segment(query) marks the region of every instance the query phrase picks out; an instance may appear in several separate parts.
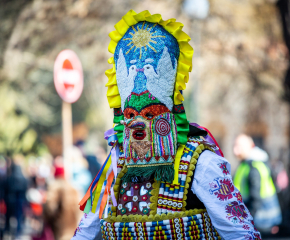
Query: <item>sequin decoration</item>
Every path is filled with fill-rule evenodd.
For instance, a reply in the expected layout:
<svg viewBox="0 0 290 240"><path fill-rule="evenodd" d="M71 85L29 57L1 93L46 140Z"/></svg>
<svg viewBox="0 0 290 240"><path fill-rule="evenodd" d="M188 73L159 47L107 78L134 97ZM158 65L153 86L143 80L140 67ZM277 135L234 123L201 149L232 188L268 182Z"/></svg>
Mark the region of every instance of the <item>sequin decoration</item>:
<svg viewBox="0 0 290 240"><path fill-rule="evenodd" d="M171 58L172 63L174 63L174 59L178 59L180 51L178 43L175 37L164 29L161 25L148 22L140 22L135 25L130 27L122 38L118 43L115 52L114 57L115 63L119 57L119 53L120 49L123 49L123 53L125 53L125 57L127 66L127 70L133 64L135 64L139 70L142 68L142 62L144 63L146 59L151 59L151 63L156 69L159 60L160 60L163 50L165 46L167 47ZM146 37L147 39L145 41L141 39L144 35L144 33L149 35L150 32L151 37ZM149 46L140 46L151 40L153 41L148 43ZM132 37L135 34L134 43ZM141 29L143 33L140 35ZM137 36L135 32L139 32ZM138 38L140 39L139 44L138 42ZM140 57L140 51L141 53L141 60ZM146 30L149 33L145 33ZM135 44L139 46L137 48Z"/></svg>
<svg viewBox="0 0 290 240"><path fill-rule="evenodd" d="M152 39L155 38L164 38L166 37L161 35L157 35L153 36L153 34L156 32L152 32L152 27L154 30L154 27L158 24L156 24L148 29L144 26L145 24L145 22L142 23L141 30L137 24L137 31L133 25L132 28L134 31L134 33L130 32L130 34L133 36L130 38L125 38L122 40L126 40L130 41L127 46L130 46L130 49L125 53L127 54L133 49L135 48L140 50L140 58L139 56L140 60L142 56L142 47L146 48L145 49L145 51L147 51L147 47L151 48L155 53L157 52L155 48L151 45L149 44L156 43L154 44L158 43Z"/></svg>
<svg viewBox="0 0 290 240"><path fill-rule="evenodd" d="M147 22L140 22L135 25L130 27L120 41L119 41L115 50L114 58L116 65L117 83L121 98L121 106L124 111L124 103L128 97L130 101L130 93L140 94L149 90L151 99L153 101L157 99L163 103L172 111L173 102L172 98L177 70L177 63L180 51L177 40L160 25Z"/></svg>
<svg viewBox="0 0 290 240"><path fill-rule="evenodd" d="M154 117L152 120L148 120L139 115L133 119L125 119L126 123L124 134L128 136L128 131L130 131L129 138L125 137L123 143L124 153L126 160L126 164L129 168L130 165L138 165L138 166L154 164L172 163L175 157L177 149L177 137L176 126L173 114L169 113L164 113ZM142 135L145 137L141 140L137 139ZM155 126L158 125L158 131L160 135L157 132ZM145 127L140 128L142 122ZM166 127L162 126L165 125Z"/></svg>
<svg viewBox="0 0 290 240"><path fill-rule="evenodd" d="M171 128L169 123L166 119L162 118L161 118L157 120L155 124L155 130L158 135L163 136L167 136L170 132Z"/></svg>

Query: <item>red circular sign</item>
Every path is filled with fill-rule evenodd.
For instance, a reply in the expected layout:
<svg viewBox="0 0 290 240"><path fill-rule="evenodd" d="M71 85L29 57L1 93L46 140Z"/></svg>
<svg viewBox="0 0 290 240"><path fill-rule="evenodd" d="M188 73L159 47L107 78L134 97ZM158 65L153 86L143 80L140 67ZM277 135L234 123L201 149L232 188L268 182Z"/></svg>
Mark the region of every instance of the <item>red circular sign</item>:
<svg viewBox="0 0 290 240"><path fill-rule="evenodd" d="M157 134L161 136L165 136L169 134L171 129L169 122L164 118L161 118L157 120L155 124L155 130Z"/></svg>
<svg viewBox="0 0 290 240"><path fill-rule="evenodd" d="M60 52L55 61L54 68L54 83L56 90L58 94L65 102L72 103L77 101L81 95L83 88L83 75L82 66L80 61L75 53L71 50L67 49Z"/></svg>

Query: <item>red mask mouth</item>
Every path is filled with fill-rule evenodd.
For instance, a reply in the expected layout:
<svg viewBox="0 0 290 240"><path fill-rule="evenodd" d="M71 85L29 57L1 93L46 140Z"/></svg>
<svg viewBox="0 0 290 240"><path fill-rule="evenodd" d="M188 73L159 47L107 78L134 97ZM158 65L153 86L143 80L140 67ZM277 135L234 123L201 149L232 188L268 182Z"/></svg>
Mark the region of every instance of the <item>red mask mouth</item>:
<svg viewBox="0 0 290 240"><path fill-rule="evenodd" d="M134 139L139 140L143 140L146 136L146 132L143 130L135 130L132 135Z"/></svg>

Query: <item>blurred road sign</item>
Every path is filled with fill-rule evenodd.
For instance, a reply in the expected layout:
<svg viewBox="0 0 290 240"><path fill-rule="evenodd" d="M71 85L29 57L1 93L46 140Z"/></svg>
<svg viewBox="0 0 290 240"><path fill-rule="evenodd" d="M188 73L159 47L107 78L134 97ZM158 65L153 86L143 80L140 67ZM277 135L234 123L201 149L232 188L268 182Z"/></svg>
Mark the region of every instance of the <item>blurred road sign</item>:
<svg viewBox="0 0 290 240"><path fill-rule="evenodd" d="M54 83L56 90L58 94L62 99L64 101L68 103L72 103L77 101L81 95L83 88L83 74L82 67L81 63L76 54L76 53L71 50L67 49L60 52L57 57L55 61L54 68Z"/></svg>

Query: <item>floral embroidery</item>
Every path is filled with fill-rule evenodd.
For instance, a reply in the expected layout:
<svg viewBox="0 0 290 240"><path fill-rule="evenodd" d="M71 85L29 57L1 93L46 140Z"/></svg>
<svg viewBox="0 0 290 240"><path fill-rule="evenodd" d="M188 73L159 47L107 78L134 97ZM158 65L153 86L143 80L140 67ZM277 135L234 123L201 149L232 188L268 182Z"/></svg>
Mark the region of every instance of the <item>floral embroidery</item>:
<svg viewBox="0 0 290 240"><path fill-rule="evenodd" d="M147 195L144 195L141 197L143 201L146 201L147 199Z"/></svg>
<svg viewBox="0 0 290 240"><path fill-rule="evenodd" d="M132 212L137 212L138 209L135 205L132 209Z"/></svg>
<svg viewBox="0 0 290 240"><path fill-rule="evenodd" d="M82 219L79 224L79 225L76 229L73 236L74 238L78 232L81 232L81 228L82 230L81 226L84 225L83 220L84 219ZM84 217L85 218L87 218L87 214L85 212Z"/></svg>
<svg viewBox="0 0 290 240"><path fill-rule="evenodd" d="M234 192L234 185L233 185L231 180L229 179L225 179L219 180L219 178L214 179L214 181L216 181L209 184L211 189L209 190L210 194L214 194L220 199L218 200L222 200L222 201L231 199L233 197L232 193Z"/></svg>
<svg viewBox="0 0 290 240"><path fill-rule="evenodd" d="M259 240L262 240L260 234L258 233L254 233L255 238Z"/></svg>
<svg viewBox="0 0 290 240"><path fill-rule="evenodd" d="M135 184L137 185L134 185L134 189L137 190L139 189L139 184Z"/></svg>
<svg viewBox="0 0 290 240"><path fill-rule="evenodd" d="M145 214L148 214L149 210L146 208L144 208L142 212Z"/></svg>
<svg viewBox="0 0 290 240"><path fill-rule="evenodd" d="M118 207L119 210L123 209L122 208L122 204L119 204Z"/></svg>
<svg viewBox="0 0 290 240"><path fill-rule="evenodd" d="M251 220L251 224L253 225L255 231L258 231L257 228L256 228L253 220Z"/></svg>
<svg viewBox="0 0 290 240"><path fill-rule="evenodd" d="M248 225L244 224L243 227L245 230L249 230L250 228Z"/></svg>
<svg viewBox="0 0 290 240"><path fill-rule="evenodd" d="M125 214L126 212L126 208L122 208L121 210L121 214Z"/></svg>
<svg viewBox="0 0 290 240"><path fill-rule="evenodd" d="M236 198L239 203L243 203L242 197L240 193L241 192L238 192L233 194L235 196L233 197L237 197Z"/></svg>
<svg viewBox="0 0 290 240"><path fill-rule="evenodd" d="M221 169L224 175L226 175L230 174L226 166L226 163L221 163L219 164L218 164L220 169Z"/></svg>
<svg viewBox="0 0 290 240"><path fill-rule="evenodd" d="M133 199L132 199L135 203L138 199L138 196L133 196Z"/></svg>
<svg viewBox="0 0 290 240"><path fill-rule="evenodd" d="M151 183L149 182L147 183L146 184L146 188L148 188L148 190L151 186Z"/></svg>
<svg viewBox="0 0 290 240"><path fill-rule="evenodd" d="M227 218L230 220L235 224L239 222L239 223L243 223L244 221L248 216L248 214L244 205L245 204L239 204L239 203L235 201L228 204L225 209L227 214Z"/></svg>
<svg viewBox="0 0 290 240"><path fill-rule="evenodd" d="M249 231L247 235L244 235L245 239L248 240L261 240L261 238L260 234L252 232L253 231Z"/></svg>
<svg viewBox="0 0 290 240"><path fill-rule="evenodd" d="M82 230L78 227L77 227L74 233L73 237L75 237L78 231L79 232Z"/></svg>

